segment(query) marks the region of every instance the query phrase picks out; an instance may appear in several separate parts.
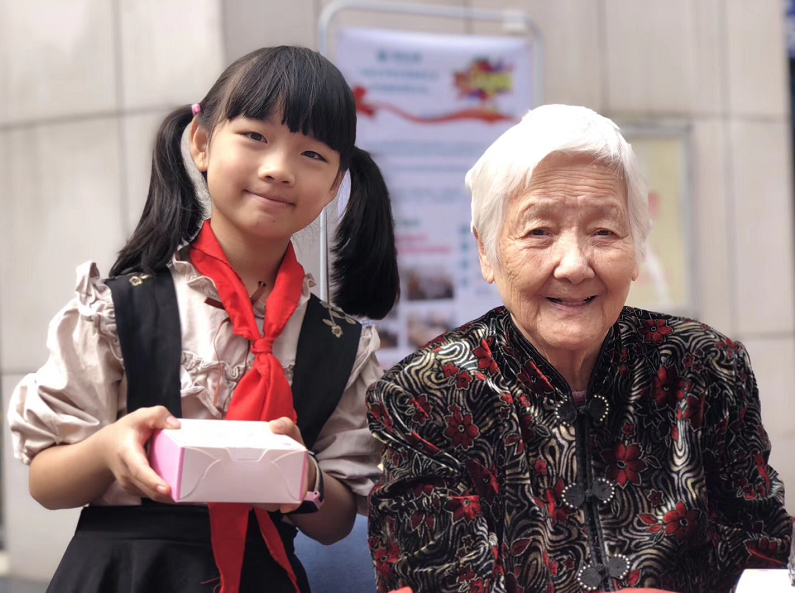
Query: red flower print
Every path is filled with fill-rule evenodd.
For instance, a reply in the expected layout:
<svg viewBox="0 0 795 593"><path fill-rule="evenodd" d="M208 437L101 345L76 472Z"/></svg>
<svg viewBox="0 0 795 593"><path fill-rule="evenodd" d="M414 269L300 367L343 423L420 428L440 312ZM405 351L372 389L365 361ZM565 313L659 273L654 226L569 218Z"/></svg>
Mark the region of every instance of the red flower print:
<svg viewBox="0 0 795 593"><path fill-rule="evenodd" d="M440 334L428 342L428 345L443 344L447 339L445 334Z"/></svg>
<svg viewBox="0 0 795 593"><path fill-rule="evenodd" d="M648 531L652 533L657 533L661 532L663 528L663 524L658 521L654 515L646 514L641 514L639 517L640 521L645 525L648 526Z"/></svg>
<svg viewBox="0 0 795 593"><path fill-rule="evenodd" d="M511 555L516 556L522 556L527 550L531 542L529 539L519 539L513 543L511 550Z"/></svg>
<svg viewBox="0 0 795 593"><path fill-rule="evenodd" d="M720 350L724 351L728 359L732 359L737 352L738 348L737 344L729 338L725 338L725 340L718 341L716 345Z"/></svg>
<svg viewBox="0 0 795 593"><path fill-rule="evenodd" d="M636 444L626 447L623 443L619 443L613 451L607 450L602 451L602 457L607 465L606 470L606 475L609 479L614 480L623 488L629 483L640 485L641 481L640 472L646 469L646 462L640 459L641 453L640 445Z"/></svg>
<svg viewBox="0 0 795 593"><path fill-rule="evenodd" d="M423 496L431 496L435 488L434 484L428 483L417 483L413 488L414 498L420 498Z"/></svg>
<svg viewBox="0 0 795 593"><path fill-rule="evenodd" d="M477 577L477 574L473 571L467 566L463 566L459 569L459 573L457 581L460 583L464 583L469 582Z"/></svg>
<svg viewBox="0 0 795 593"><path fill-rule="evenodd" d="M748 409L741 407L738 412L738 419L731 424L729 428L734 434L739 434L742 430L745 424L745 416Z"/></svg>
<svg viewBox="0 0 795 593"><path fill-rule="evenodd" d="M452 415L447 417L448 426L444 433L446 437L450 438L454 447L461 447L464 449L468 449L473 446L473 439L479 436L480 432L478 427L472 423L473 419L471 414L463 414L461 410L458 406L451 406Z"/></svg>
<svg viewBox="0 0 795 593"><path fill-rule="evenodd" d="M435 516L432 514L425 514L420 511L416 511L412 516L411 521L412 529L416 531L427 527L429 532L433 530L435 525Z"/></svg>
<svg viewBox="0 0 795 593"><path fill-rule="evenodd" d="M536 497L535 501L538 506L545 508L553 526L559 521L565 520L574 511L571 511L561 503L561 496L566 484L559 478L553 489L545 489L540 499Z"/></svg>
<svg viewBox="0 0 795 593"><path fill-rule="evenodd" d="M380 404L375 403L375 404L370 405L370 412L373 417L376 421L380 423L388 430L392 430L393 426L393 421L390 416L387 410Z"/></svg>
<svg viewBox="0 0 795 593"><path fill-rule="evenodd" d="M677 416L680 420L684 418L690 421L692 427L695 429L701 428L703 424L703 418L704 414L701 399L692 395L687 395L684 407L679 409L677 413Z"/></svg>
<svg viewBox="0 0 795 593"><path fill-rule="evenodd" d="M755 500L759 497L757 491L751 483L744 485L743 489L743 496L745 500Z"/></svg>
<svg viewBox="0 0 795 593"><path fill-rule="evenodd" d="M678 541L681 541L689 537L696 530L701 512L697 509L688 510L683 502L679 502L674 510L666 513L664 517L665 529L665 534L669 536L674 535Z"/></svg>
<svg viewBox="0 0 795 593"><path fill-rule="evenodd" d="M554 388L549 380L531 360L526 362L518 376L518 380L533 392L543 394L550 394L554 392Z"/></svg>
<svg viewBox="0 0 795 593"><path fill-rule="evenodd" d="M488 503L492 503L499 490L499 486L496 476L496 468L488 468L474 460L467 460L466 466L477 494Z"/></svg>
<svg viewBox="0 0 795 593"><path fill-rule="evenodd" d="M485 593L486 589L485 590L484 579L478 579L470 582L470 586L469 593Z"/></svg>
<svg viewBox="0 0 795 593"><path fill-rule="evenodd" d="M766 496L771 487L771 483L767 464L763 455L761 453L754 456L762 483L758 485L757 490L761 496Z"/></svg>
<svg viewBox="0 0 795 593"><path fill-rule="evenodd" d="M688 369L692 369L693 371L700 372L702 371L704 367L702 362L700 358L688 353L683 360L684 366Z"/></svg>
<svg viewBox="0 0 795 593"><path fill-rule="evenodd" d="M652 489L649 494L648 499L652 507L658 507L662 505L662 492L657 490Z"/></svg>
<svg viewBox="0 0 795 593"><path fill-rule="evenodd" d="M457 376L457 388L463 389L468 387L472 380L472 375L465 371L462 371Z"/></svg>
<svg viewBox="0 0 795 593"><path fill-rule="evenodd" d="M554 560L550 560L548 568L551 575L553 576L557 576L559 571L559 563Z"/></svg>
<svg viewBox="0 0 795 593"><path fill-rule="evenodd" d="M520 428L522 435L523 439L528 442L535 438L535 431L534 427L535 423L535 417L528 413L524 413L519 417L520 424Z"/></svg>
<svg viewBox="0 0 795 593"><path fill-rule="evenodd" d="M748 484L748 480L745 474L739 471L732 472L732 484L734 488L740 488Z"/></svg>
<svg viewBox="0 0 795 593"><path fill-rule="evenodd" d="M658 344L662 342L666 336L672 333L672 329L667 326L667 320L645 320L642 330L644 337L644 342L651 342Z"/></svg>
<svg viewBox="0 0 795 593"><path fill-rule="evenodd" d="M685 398L686 380L679 376L675 368L662 366L655 377L654 380L653 392L657 407L659 409L666 407L674 408L678 400Z"/></svg>
<svg viewBox="0 0 795 593"><path fill-rule="evenodd" d="M758 561L753 566L759 565L758 560L763 560L762 566L777 567L783 567L783 562L777 559L779 555L778 550L779 546L777 542L763 536L758 540L748 541L745 543L748 553Z"/></svg>
<svg viewBox="0 0 795 593"><path fill-rule="evenodd" d="M442 369L444 373L444 377L447 378L454 376L461 370L452 363L448 363L444 365L443 364Z"/></svg>
<svg viewBox="0 0 795 593"><path fill-rule="evenodd" d="M634 587L640 580L640 573L641 573L640 569L631 572L627 575L626 580L626 584L630 587Z"/></svg>
<svg viewBox="0 0 795 593"><path fill-rule="evenodd" d="M430 412L431 408L426 395L422 394L410 400L410 404L414 407L413 421L421 425L423 425L430 416Z"/></svg>
<svg viewBox="0 0 795 593"><path fill-rule="evenodd" d="M411 432L405 436L405 440L410 446L414 447L423 453L429 455L437 454L439 450L436 446L422 438L415 432Z"/></svg>
<svg viewBox="0 0 795 593"><path fill-rule="evenodd" d="M492 357L492 353L490 347L490 340L481 340L481 346L473 351L473 354L479 359L478 364L478 368L482 371L492 374L498 372L499 369L497 364Z"/></svg>
<svg viewBox="0 0 795 593"><path fill-rule="evenodd" d="M624 424L622 428L622 433L626 439L631 439L635 434L635 425L627 421Z"/></svg>
<svg viewBox="0 0 795 593"><path fill-rule="evenodd" d="M392 574L394 565L400 558L400 550L396 542L392 542L386 547L377 548L374 557L376 565L376 569L382 580L389 580Z"/></svg>
<svg viewBox="0 0 795 593"><path fill-rule="evenodd" d="M543 475L547 475L547 462L543 460L537 460L534 465L534 471L538 474Z"/></svg>
<svg viewBox="0 0 795 593"><path fill-rule="evenodd" d="M453 521L457 522L465 518L469 521L475 520L481 513L481 508L479 499L475 496L466 496L458 497L452 496L448 501L446 505L446 509L453 511Z"/></svg>

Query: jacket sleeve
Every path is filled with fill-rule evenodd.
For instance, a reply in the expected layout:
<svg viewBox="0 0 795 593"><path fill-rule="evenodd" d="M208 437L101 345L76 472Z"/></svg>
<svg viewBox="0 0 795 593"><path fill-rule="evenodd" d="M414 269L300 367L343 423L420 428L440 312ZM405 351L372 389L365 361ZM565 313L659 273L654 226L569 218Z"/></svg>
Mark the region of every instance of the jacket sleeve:
<svg viewBox="0 0 795 593"><path fill-rule="evenodd" d="M53 445L72 444L83 440L103 427L114 422L126 406L124 372L110 289L103 282L95 265L89 261L78 268L78 281L75 298L57 314L50 324L47 341L49 359L37 372L26 375L15 389L11 397L7 416L11 432L15 456L28 465L39 452Z"/></svg>
<svg viewBox="0 0 795 593"><path fill-rule="evenodd" d="M742 344L729 342L729 351L733 354L734 364L733 387L716 417L708 424L713 437L705 455L708 493L718 562L731 587L745 568L784 568L789 550L792 526L791 520L784 507L784 487L776 472L768 463L771 445L762 424L759 393L748 355Z"/></svg>
<svg viewBox="0 0 795 593"><path fill-rule="evenodd" d="M483 593L504 591L504 581L499 574L495 534L481 508L481 500L473 486L460 451L478 431L466 409L454 403L455 380L447 381L429 353L394 369L369 389L368 398L370 428L383 445L382 454L383 476L370 495L369 542L375 566L378 589L381 593L409 585L415 593L442 593L465 590Z"/></svg>

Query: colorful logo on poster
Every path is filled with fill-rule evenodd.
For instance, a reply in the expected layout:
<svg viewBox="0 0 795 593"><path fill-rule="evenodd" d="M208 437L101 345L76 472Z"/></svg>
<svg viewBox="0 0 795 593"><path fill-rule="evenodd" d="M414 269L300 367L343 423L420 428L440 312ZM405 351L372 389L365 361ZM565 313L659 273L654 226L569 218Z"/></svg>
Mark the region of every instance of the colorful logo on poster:
<svg viewBox="0 0 795 593"><path fill-rule="evenodd" d="M500 94L511 92L513 87L513 67L501 61L493 62L484 58L479 58L474 60L467 70L454 72L454 83L459 92L460 96L474 98L484 101L488 101Z"/></svg>

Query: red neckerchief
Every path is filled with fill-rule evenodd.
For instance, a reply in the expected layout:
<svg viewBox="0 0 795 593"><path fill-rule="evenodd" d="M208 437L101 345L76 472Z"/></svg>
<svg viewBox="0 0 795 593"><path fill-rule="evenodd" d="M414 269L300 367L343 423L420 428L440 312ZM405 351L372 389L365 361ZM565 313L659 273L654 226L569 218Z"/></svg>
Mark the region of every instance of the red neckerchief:
<svg viewBox="0 0 795 593"><path fill-rule="evenodd" d="M260 334L250 297L242 281L231 265L207 221L191 247L191 261L197 270L214 281L224 308L232 322L234 334L244 338L252 343L252 351L256 356L253 366L243 377L235 390L226 416L228 420L270 421L285 416L297 421L291 388L280 362L273 354L273 344L294 312L301 297L305 272L296 259L292 243L288 245L272 291L268 298L264 322L264 336ZM221 577L221 593L237 593L240 585L250 507L244 504L214 503L209 505L213 551ZM295 588L296 592L300 591L280 535L270 516L265 510L255 509L262 536L272 556L287 573Z"/></svg>

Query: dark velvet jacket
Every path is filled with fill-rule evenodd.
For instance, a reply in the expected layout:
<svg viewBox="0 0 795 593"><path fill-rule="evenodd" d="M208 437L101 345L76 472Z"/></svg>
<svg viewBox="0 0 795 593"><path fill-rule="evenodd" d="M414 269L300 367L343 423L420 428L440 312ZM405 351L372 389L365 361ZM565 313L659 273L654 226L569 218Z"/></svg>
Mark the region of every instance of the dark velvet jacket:
<svg viewBox="0 0 795 593"><path fill-rule="evenodd" d="M790 543L791 521L785 510L783 485L767 462L771 446L761 422L758 390L744 346L695 321L625 307L604 341L582 407L575 407L568 384L520 333L504 307L437 338L390 370L368 393L370 428L383 443L384 476L370 496L370 544L381 592L409 584L415 593L496 592L565 593L650 586L682 593L729 592L745 567L784 566Z"/></svg>

